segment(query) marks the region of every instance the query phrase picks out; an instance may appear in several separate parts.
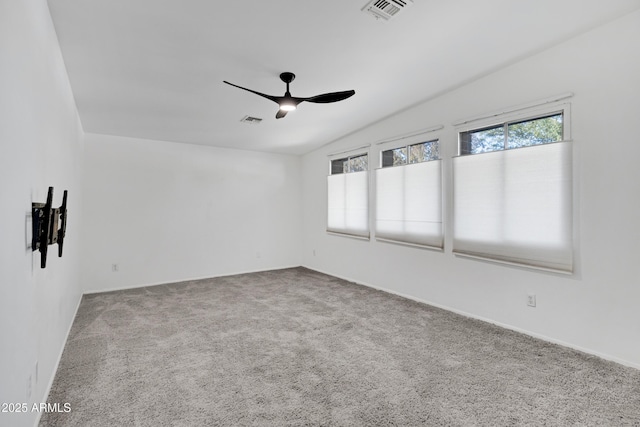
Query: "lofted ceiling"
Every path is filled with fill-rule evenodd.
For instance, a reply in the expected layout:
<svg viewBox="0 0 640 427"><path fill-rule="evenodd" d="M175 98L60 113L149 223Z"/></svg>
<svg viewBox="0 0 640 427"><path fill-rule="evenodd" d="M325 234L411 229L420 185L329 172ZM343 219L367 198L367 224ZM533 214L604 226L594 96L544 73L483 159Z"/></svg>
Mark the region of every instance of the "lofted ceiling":
<svg viewBox="0 0 640 427"><path fill-rule="evenodd" d="M86 132L290 154L303 154L409 107L639 8L640 0L418 0L389 21L377 20L361 10L369 0L241 0L223 1L201 0L48 0L49 5L84 130ZM277 76L285 70L297 74L291 86L292 96L305 97L322 93L355 89L355 96L335 104L302 104L283 119L275 119L278 105L254 94L223 84L223 80L271 95L282 96L286 87ZM258 125L239 121L247 115L264 119Z"/></svg>

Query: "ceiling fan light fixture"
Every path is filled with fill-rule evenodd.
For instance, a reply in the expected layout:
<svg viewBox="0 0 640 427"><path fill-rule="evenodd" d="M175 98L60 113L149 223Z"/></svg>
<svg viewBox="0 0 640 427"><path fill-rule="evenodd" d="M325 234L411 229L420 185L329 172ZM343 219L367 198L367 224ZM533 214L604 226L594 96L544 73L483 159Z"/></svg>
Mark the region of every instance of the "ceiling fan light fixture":
<svg viewBox="0 0 640 427"><path fill-rule="evenodd" d="M285 111L292 111L296 109L297 107L295 104L295 103L285 101L280 104L280 110Z"/></svg>

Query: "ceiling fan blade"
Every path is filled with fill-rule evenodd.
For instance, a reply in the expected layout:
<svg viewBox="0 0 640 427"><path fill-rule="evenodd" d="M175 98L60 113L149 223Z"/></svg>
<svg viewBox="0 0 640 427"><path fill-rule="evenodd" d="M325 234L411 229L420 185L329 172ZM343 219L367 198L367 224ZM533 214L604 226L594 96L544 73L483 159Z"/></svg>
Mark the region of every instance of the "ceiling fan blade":
<svg viewBox="0 0 640 427"><path fill-rule="evenodd" d="M236 85L227 81L222 81L227 84L244 90L255 94L261 96L274 102L279 103L279 102L282 97L273 96L265 94L246 88Z"/></svg>
<svg viewBox="0 0 640 427"><path fill-rule="evenodd" d="M270 100L278 104L280 107L276 115L276 120L286 116L288 111L295 110L298 104L305 101L315 103L331 103L340 101L348 98L354 95L356 91L352 90L339 92L326 93L306 98L292 97L288 86L295 77L294 73L287 72L281 73L280 78L286 85L286 91L284 96L274 96L255 91L229 82L224 79L224 83L255 94Z"/></svg>
<svg viewBox="0 0 640 427"><path fill-rule="evenodd" d="M328 103L337 102L349 98L355 94L354 90L347 91L327 93L307 98L303 99L304 101L316 103Z"/></svg>

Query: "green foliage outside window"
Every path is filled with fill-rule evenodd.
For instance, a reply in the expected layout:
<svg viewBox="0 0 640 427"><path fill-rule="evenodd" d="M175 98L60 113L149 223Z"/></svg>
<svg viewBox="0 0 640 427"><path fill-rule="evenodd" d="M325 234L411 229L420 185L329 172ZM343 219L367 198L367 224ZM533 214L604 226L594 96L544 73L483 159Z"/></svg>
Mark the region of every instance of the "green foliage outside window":
<svg viewBox="0 0 640 427"><path fill-rule="evenodd" d="M333 160L331 162L331 174L338 174L355 172L366 171L368 170L368 155L366 154L356 156Z"/></svg>
<svg viewBox="0 0 640 427"><path fill-rule="evenodd" d="M401 165L417 163L439 159L439 141L436 140L425 142L411 145L383 151L382 154L382 167L397 166Z"/></svg>
<svg viewBox="0 0 640 427"><path fill-rule="evenodd" d="M563 113L517 122L503 124L498 126L465 132L460 133L461 154L476 154L486 152L530 146L560 141L563 139Z"/></svg>

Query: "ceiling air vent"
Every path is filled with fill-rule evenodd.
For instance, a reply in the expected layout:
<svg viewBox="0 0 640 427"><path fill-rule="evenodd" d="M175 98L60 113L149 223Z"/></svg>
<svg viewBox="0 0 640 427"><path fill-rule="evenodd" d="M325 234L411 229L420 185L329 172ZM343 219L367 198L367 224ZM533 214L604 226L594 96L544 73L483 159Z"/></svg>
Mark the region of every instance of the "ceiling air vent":
<svg viewBox="0 0 640 427"><path fill-rule="evenodd" d="M262 120L263 119L255 117L249 116L245 116L239 121L251 124L259 124Z"/></svg>
<svg viewBox="0 0 640 427"><path fill-rule="evenodd" d="M381 18L386 21L389 20L408 7L413 4L413 0L370 0L362 9L362 11L369 13L377 19Z"/></svg>

